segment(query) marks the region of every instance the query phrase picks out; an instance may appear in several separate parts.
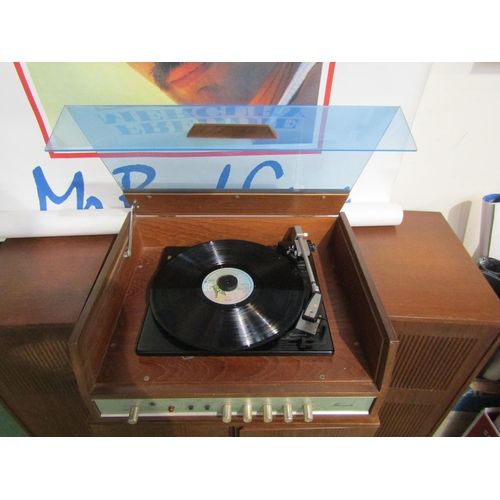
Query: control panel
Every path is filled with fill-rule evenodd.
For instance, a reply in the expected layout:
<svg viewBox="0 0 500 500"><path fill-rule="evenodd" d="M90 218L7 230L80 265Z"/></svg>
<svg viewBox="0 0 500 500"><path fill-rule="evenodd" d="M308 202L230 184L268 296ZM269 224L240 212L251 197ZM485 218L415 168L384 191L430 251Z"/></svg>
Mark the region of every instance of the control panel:
<svg viewBox="0 0 500 500"><path fill-rule="evenodd" d="M217 398L129 399L95 399L94 401L102 417L125 417L130 424L135 424L141 416L148 417L185 417L216 416L221 418L223 422L230 423L234 417L242 418L243 422L248 423L254 418L261 418L264 422L269 423L278 419L288 424L296 419L305 422L312 422L315 416L354 415L368 415L375 397L270 397L228 398Z"/></svg>

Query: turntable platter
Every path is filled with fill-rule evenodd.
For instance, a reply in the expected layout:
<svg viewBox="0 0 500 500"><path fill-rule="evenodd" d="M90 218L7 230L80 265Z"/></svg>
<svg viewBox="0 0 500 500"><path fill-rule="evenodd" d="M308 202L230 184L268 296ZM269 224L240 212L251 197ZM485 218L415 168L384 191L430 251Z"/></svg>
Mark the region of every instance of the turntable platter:
<svg viewBox="0 0 500 500"><path fill-rule="evenodd" d="M221 353L251 348L264 344L279 337L293 327L299 318L307 295L303 279L291 259L266 246L244 240L216 240L190 247L164 263L153 278L150 291L150 304L154 318L166 332L187 345L200 349Z"/></svg>

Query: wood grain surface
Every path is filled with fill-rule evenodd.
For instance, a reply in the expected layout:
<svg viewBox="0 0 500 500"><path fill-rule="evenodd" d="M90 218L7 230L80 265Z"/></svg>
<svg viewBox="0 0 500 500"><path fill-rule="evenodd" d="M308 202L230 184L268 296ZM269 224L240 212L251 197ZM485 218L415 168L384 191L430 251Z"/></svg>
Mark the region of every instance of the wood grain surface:
<svg viewBox="0 0 500 500"><path fill-rule="evenodd" d="M111 273L104 287L109 286L117 303L124 302L110 336L100 343L101 350L93 364L100 367L93 386L87 388L90 396L170 397L197 394L252 395L273 394L356 394L377 395L378 391L354 326L352 316L352 304L348 309L335 268L340 265L330 247L334 238L335 218L279 218L163 217L157 218L137 217L134 226L134 255L130 261L134 267L133 272L115 276ZM187 360L180 357L136 356L135 346L146 309L147 286L157 267L163 248L170 245L188 246L214 239L234 238L253 240L265 245L275 244L295 225L300 225L318 245L318 251L314 256L322 288L335 347L334 357L288 356L255 356L250 357L226 356L200 356ZM85 344L87 335L94 335L96 322L101 313L94 314L100 307L99 302L82 325L76 344ZM88 329L83 324L90 318L92 327ZM103 305L101 312L109 311L109 306ZM85 359L84 350L79 350L80 355Z"/></svg>

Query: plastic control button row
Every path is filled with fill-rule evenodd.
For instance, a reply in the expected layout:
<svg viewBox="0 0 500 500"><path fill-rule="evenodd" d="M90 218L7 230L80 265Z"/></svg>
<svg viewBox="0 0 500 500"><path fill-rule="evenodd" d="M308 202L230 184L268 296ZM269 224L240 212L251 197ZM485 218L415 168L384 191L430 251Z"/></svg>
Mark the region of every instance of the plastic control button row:
<svg viewBox="0 0 500 500"><path fill-rule="evenodd" d="M230 423L232 419L232 408L230 403L223 404L222 413L222 421L225 423ZM284 423L291 423L293 420L293 412L291 403L285 403L283 409ZM265 423L270 423L273 419L272 408L271 404L263 404L263 419ZM243 421L249 424L252 420L252 405L248 403L243 405ZM304 404L303 408L304 412L304 422L313 422L312 404Z"/></svg>
<svg viewBox="0 0 500 500"><path fill-rule="evenodd" d="M230 423L232 419L232 406L230 402L223 405L222 412L222 421L225 423ZM293 420L292 404L286 403L283 408L284 423L291 423ZM272 408L271 404L263 404L263 419L265 423L270 423L273 419ZM252 420L252 406L249 402L243 405L243 421L249 424ZM128 422L130 424L137 424L139 413L139 406L132 406L129 413ZM304 412L304 422L313 422L312 404L304 404L303 408ZM173 407L169 407L169 411L173 412Z"/></svg>
<svg viewBox="0 0 500 500"><path fill-rule="evenodd" d="M230 423L232 418L232 409L230 403L223 404L222 413L222 421L225 423ZM243 421L246 423L250 423L252 420L252 408L251 404L243 404Z"/></svg>

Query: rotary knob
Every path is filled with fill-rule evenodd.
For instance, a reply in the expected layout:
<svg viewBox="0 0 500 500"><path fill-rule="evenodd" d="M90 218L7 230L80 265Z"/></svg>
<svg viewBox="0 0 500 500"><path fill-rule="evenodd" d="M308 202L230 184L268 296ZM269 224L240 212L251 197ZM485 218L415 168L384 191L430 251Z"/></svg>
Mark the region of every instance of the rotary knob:
<svg viewBox="0 0 500 500"><path fill-rule="evenodd" d="M270 404L264 404L263 407L263 419L265 423L269 423L272 422L273 418L272 411L272 405Z"/></svg>
<svg viewBox="0 0 500 500"><path fill-rule="evenodd" d="M290 403L285 403L283 409L284 422L286 423L290 423L293 421L293 417L292 406Z"/></svg>
<svg viewBox="0 0 500 500"><path fill-rule="evenodd" d="M222 412L222 421L225 423L230 423L232 418L232 410L231 403L227 403L223 405Z"/></svg>

